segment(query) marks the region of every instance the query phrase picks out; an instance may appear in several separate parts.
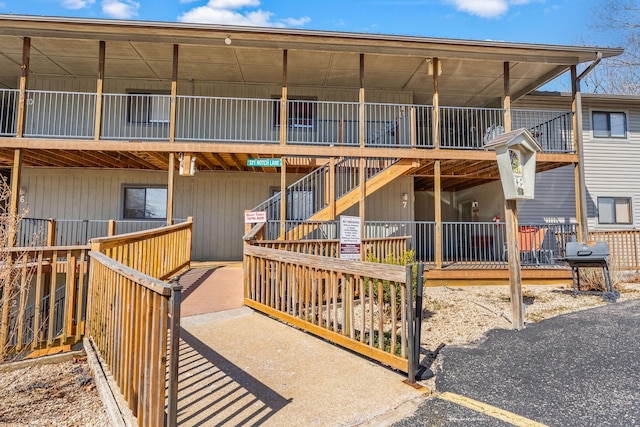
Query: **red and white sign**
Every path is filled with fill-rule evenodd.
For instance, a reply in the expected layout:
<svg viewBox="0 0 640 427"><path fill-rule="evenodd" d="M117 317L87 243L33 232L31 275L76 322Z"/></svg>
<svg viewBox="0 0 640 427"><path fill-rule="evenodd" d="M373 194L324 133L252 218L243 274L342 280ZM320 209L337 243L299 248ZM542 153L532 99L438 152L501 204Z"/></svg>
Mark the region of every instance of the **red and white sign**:
<svg viewBox="0 0 640 427"><path fill-rule="evenodd" d="M266 211L258 211L254 212L245 212L245 221L243 221L247 224L256 223L266 223L267 221L267 215Z"/></svg>
<svg viewBox="0 0 640 427"><path fill-rule="evenodd" d="M340 259L360 260L361 258L362 245L361 236L361 221L359 217L345 216L340 216Z"/></svg>

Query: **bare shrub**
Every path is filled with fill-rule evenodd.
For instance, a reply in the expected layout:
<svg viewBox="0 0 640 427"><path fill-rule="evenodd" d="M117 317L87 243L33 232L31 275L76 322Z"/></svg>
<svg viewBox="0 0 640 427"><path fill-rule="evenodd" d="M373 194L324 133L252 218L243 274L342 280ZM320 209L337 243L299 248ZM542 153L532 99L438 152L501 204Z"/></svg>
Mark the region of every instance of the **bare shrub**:
<svg viewBox="0 0 640 427"><path fill-rule="evenodd" d="M20 221L27 215L26 210L17 214L11 212L10 206L11 190L4 177L1 177L0 182L0 362L5 361L10 354L14 360L18 354L24 352L21 341L26 333L33 335L34 331L27 331L28 327L23 320L28 301L31 281L33 274L33 268L28 265L29 255L28 250L16 250L11 248L15 246L16 239L19 229Z"/></svg>
<svg viewBox="0 0 640 427"><path fill-rule="evenodd" d="M604 277L602 268L592 267L594 268L579 268L580 280L580 289L586 291L606 291L606 283ZM609 272L613 289L619 288L619 285L625 282L626 273L617 266L619 265L612 256L609 263Z"/></svg>

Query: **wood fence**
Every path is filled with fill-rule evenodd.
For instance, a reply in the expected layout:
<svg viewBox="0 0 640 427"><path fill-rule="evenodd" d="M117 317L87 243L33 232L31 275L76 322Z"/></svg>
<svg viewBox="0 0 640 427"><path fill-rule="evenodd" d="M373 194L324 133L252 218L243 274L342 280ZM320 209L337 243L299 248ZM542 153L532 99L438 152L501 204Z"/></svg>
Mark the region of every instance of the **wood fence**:
<svg viewBox="0 0 640 427"><path fill-rule="evenodd" d="M244 256L245 280L245 301L246 305L392 367L407 372L412 328L410 324L413 291L411 269L402 266L343 260L245 244Z"/></svg>
<svg viewBox="0 0 640 427"><path fill-rule="evenodd" d="M305 254L323 256L334 258L339 258L340 241L338 239L322 240L308 239L310 240L256 240L251 242L252 245L269 248ZM364 255L370 255L379 260L383 260L388 257L400 257L407 251L407 241L411 236L397 237L371 238L363 239Z"/></svg>
<svg viewBox="0 0 640 427"><path fill-rule="evenodd" d="M168 284L130 268L101 253L92 251L90 268L86 331L87 335L104 360L140 426L162 426L165 422L165 389L168 383L177 383L177 371L170 370L170 379L166 377L167 361L171 356L171 364L177 366L177 351L168 352L168 335L174 340L179 340L179 319L172 315L173 328L169 333L170 312L176 313L173 304L180 305L180 286L172 287ZM168 419L176 420L176 414L170 411ZM169 400L178 398L174 389L175 397L170 394ZM172 349L177 349L176 343L172 343Z"/></svg>
<svg viewBox="0 0 640 427"><path fill-rule="evenodd" d="M106 237L91 239L91 247L92 251L104 253L111 258L142 273L161 280L166 280L189 267L191 255L191 237L193 220L190 216L185 223L138 232Z"/></svg>
<svg viewBox="0 0 640 427"><path fill-rule="evenodd" d="M607 241L611 256L611 263L613 267L623 270L640 270L640 230L624 230L620 231L593 231L588 234L591 241Z"/></svg>
<svg viewBox="0 0 640 427"><path fill-rule="evenodd" d="M2 318L0 322L0 360L8 356L24 355L33 351L63 345L72 345L82 340L84 323L85 294L88 246L62 246L58 247L32 247L3 249L9 252L8 263L1 268L6 269L3 278L7 279L2 288L3 295L1 308Z"/></svg>

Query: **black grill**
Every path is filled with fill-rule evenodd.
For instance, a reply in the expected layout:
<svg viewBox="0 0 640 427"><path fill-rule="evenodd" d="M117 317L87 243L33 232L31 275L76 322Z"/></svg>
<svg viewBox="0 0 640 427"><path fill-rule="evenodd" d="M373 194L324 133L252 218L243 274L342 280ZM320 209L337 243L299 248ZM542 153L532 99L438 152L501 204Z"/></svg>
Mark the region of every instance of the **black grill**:
<svg viewBox="0 0 640 427"><path fill-rule="evenodd" d="M580 283L579 268L584 267L593 267L602 268L605 282L605 288L602 297L605 302L616 302L620 294L617 290L614 292L609 272L609 250L607 242L591 242L587 243L581 242L568 242L566 245L566 258L572 270L572 274L574 289L574 297L577 297L577 292L580 288Z"/></svg>

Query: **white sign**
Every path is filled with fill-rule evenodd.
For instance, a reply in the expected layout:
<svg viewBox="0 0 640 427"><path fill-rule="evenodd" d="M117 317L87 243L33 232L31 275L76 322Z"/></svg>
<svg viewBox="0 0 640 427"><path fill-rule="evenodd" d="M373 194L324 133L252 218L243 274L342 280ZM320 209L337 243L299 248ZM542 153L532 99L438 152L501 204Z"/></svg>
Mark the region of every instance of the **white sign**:
<svg viewBox="0 0 640 427"><path fill-rule="evenodd" d="M361 220L359 217L347 216L340 216L340 259L360 260L362 251L361 228Z"/></svg>
<svg viewBox="0 0 640 427"><path fill-rule="evenodd" d="M245 212L245 224L258 223L266 223L267 221L267 215L266 211L258 211L254 212Z"/></svg>

